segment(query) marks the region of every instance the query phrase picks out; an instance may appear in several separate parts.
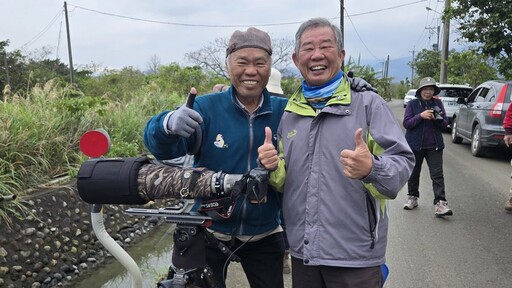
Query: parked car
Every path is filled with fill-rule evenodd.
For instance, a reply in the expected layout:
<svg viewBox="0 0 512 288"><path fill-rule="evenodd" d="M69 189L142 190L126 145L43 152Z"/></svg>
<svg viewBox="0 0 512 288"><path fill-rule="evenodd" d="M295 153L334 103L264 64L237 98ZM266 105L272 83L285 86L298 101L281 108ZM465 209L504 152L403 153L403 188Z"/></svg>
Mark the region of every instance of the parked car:
<svg viewBox="0 0 512 288"><path fill-rule="evenodd" d="M473 90L470 86L466 85L450 84L438 84L439 89L440 87L440 92L437 96L443 103L449 123L449 127L451 128L451 124L455 115L459 108L460 104L456 103L459 98L467 99L467 98Z"/></svg>
<svg viewBox="0 0 512 288"><path fill-rule="evenodd" d="M403 107L405 108L407 104L410 100L412 100L416 98L415 94L417 89L410 89L405 95L403 101Z"/></svg>
<svg viewBox="0 0 512 288"><path fill-rule="evenodd" d="M511 101L512 85L512 81L489 80L483 83L473 90L467 99L459 98L457 102L461 104L455 115L455 119L452 126L451 138L452 142L458 144L464 140L471 141L471 153L475 156L479 157L484 155L486 150L491 147L498 147L504 145L503 139L504 135L503 122L506 112Z"/></svg>

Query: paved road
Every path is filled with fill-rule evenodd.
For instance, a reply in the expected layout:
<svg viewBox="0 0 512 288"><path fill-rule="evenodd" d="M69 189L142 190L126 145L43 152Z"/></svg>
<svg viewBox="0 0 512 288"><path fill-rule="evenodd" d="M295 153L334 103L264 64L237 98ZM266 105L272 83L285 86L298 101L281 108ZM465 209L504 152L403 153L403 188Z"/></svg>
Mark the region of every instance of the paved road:
<svg viewBox="0 0 512 288"><path fill-rule="evenodd" d="M454 217L436 218L433 214L433 195L427 167L424 163L420 187L421 198L418 209L411 211L401 209L407 193L405 187L400 193L398 199L390 202L391 214L390 239L388 245L387 260L391 268L391 274L386 287L420 287L424 288L437 287L512 287L512 263L511 259L512 215L505 212L503 208L510 184L510 158L499 152L492 153L489 158L476 158L471 155L468 142L462 145L452 144L448 132L444 137L446 147L444 154L444 165L447 199L454 212ZM403 115L401 104L394 100L390 105L401 122Z"/></svg>

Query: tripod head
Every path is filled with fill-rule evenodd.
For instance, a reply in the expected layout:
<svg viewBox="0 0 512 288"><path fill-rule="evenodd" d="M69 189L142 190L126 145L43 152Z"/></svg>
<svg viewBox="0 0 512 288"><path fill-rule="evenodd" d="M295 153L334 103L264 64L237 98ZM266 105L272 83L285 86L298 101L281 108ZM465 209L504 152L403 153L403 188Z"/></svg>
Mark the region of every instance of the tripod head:
<svg viewBox="0 0 512 288"><path fill-rule="evenodd" d="M193 209L195 200L191 199L180 199L178 203L172 206L167 207L158 209L132 208L125 210L125 213L131 215L139 216L160 217L164 217L166 222L179 224L190 225L197 225L207 227L211 226L209 222L212 218L208 216L201 214L197 212L192 212L192 207Z"/></svg>

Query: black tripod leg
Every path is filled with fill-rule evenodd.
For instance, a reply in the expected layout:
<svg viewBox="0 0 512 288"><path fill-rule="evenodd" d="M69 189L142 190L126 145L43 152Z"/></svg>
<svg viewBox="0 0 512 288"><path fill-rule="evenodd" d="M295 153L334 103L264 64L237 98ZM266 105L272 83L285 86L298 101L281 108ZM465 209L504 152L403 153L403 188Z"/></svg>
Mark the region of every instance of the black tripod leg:
<svg viewBox="0 0 512 288"><path fill-rule="evenodd" d="M242 260L228 248L226 245L216 238L210 233L206 232L205 238L207 242L208 243L212 243L216 245L218 249L222 252L228 257L230 261L239 262Z"/></svg>
<svg viewBox="0 0 512 288"><path fill-rule="evenodd" d="M208 266L183 273L176 273L178 272L169 273L170 278L166 280L158 282L158 288L190 288L194 287L201 288L221 288L222 286L217 281L210 267ZM170 269L172 270L172 266Z"/></svg>
<svg viewBox="0 0 512 288"><path fill-rule="evenodd" d="M218 283L215 277L214 277L212 269L208 266L204 268L202 272L202 278L206 284L207 286L205 287L214 288L220 288L222 287L220 283Z"/></svg>
<svg viewBox="0 0 512 288"><path fill-rule="evenodd" d="M171 279L164 280L157 283L157 287L160 288L185 288L189 287L188 283L188 279L187 275L183 274L174 274Z"/></svg>
<svg viewBox="0 0 512 288"><path fill-rule="evenodd" d="M207 241L208 234L203 226L196 225L192 225L177 224L173 237L174 243L171 265L167 276L167 280L160 281L157 288L187 288L191 287L206 288L222 288L215 278L212 269L206 264L206 254L205 241Z"/></svg>

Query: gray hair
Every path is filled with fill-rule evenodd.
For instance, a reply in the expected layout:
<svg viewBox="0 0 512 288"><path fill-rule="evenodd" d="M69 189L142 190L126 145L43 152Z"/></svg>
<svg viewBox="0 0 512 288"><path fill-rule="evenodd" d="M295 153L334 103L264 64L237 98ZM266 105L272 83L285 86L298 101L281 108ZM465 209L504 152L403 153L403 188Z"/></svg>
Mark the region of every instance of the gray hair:
<svg viewBox="0 0 512 288"><path fill-rule="evenodd" d="M342 36L340 28L332 24L328 19L324 18L313 18L301 24L295 35L295 52L298 56L300 45L300 40L303 33L309 29L323 27L330 27L334 34L338 52L342 51L343 47Z"/></svg>

